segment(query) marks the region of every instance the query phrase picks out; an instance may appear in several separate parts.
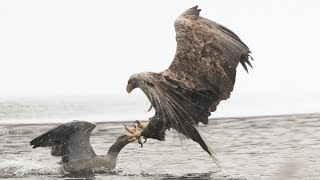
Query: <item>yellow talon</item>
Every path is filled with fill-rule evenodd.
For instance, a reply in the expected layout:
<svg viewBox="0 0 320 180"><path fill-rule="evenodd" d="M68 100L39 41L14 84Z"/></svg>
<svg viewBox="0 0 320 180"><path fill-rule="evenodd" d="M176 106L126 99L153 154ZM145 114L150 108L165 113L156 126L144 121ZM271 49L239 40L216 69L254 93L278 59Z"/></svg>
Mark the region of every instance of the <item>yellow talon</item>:
<svg viewBox="0 0 320 180"><path fill-rule="evenodd" d="M124 125L126 130L130 133L132 137L135 137L138 141L138 142L141 146L142 147L143 147L142 138L139 130L135 125L135 127L131 129L126 126L127 125L123 124Z"/></svg>
<svg viewBox="0 0 320 180"><path fill-rule="evenodd" d="M137 125L140 129L144 130L145 129L147 125L143 123L142 123L138 120L137 120L133 123L137 123Z"/></svg>

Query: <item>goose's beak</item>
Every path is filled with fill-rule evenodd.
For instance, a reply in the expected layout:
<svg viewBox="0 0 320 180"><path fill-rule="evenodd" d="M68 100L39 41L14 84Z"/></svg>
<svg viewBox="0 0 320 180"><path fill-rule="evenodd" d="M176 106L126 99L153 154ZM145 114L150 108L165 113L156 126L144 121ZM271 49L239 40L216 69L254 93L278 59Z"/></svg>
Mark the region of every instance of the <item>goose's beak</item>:
<svg viewBox="0 0 320 180"><path fill-rule="evenodd" d="M136 140L134 136L128 136L128 141L131 142L135 141Z"/></svg>

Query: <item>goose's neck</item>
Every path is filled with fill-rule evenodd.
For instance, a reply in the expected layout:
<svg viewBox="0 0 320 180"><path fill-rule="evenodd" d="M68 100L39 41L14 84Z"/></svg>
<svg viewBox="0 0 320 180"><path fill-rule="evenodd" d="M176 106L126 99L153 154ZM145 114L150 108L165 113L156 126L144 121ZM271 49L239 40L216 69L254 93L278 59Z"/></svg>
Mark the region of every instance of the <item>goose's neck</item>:
<svg viewBox="0 0 320 180"><path fill-rule="evenodd" d="M119 152L110 151L110 148L107 154L107 156L111 159L117 159L117 158L119 154Z"/></svg>
<svg viewBox="0 0 320 180"><path fill-rule="evenodd" d="M118 156L121 150L124 146L123 146L117 142L113 144L109 149L107 155L103 158L107 160L104 160L105 164L104 166L110 169L114 169L116 165Z"/></svg>
<svg viewBox="0 0 320 180"><path fill-rule="evenodd" d="M115 142L109 149L107 155L114 158L117 158L119 153L120 153L121 149L126 145L123 145L120 143Z"/></svg>

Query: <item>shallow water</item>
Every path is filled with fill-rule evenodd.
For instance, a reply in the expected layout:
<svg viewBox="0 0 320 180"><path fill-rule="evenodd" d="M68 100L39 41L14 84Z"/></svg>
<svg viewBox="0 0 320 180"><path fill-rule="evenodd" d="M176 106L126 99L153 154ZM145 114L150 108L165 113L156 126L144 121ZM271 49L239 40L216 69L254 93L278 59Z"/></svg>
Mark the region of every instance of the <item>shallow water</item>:
<svg viewBox="0 0 320 180"><path fill-rule="evenodd" d="M103 170L97 171L94 176L90 175L74 175L64 174L59 168L58 162L59 158L50 156L50 148L42 148L32 149L28 142L37 136L56 125L52 124L32 125L0 125L0 178L53 179L61 178L66 179L82 178L105 179L194 179L316 179L320 176L320 150L320 114L311 114L307 115L299 115L264 117L234 118L215 119L210 121L209 125L200 127L200 129L218 152L218 157L221 163L222 169L218 169L207 154L202 150L198 144L186 139L180 142L180 136L174 131L168 131L165 143L149 139L142 149L137 143L130 143L121 151L116 169L110 172ZM112 143L119 135L125 133L122 123L99 123L93 132L91 142L96 154L105 154Z"/></svg>

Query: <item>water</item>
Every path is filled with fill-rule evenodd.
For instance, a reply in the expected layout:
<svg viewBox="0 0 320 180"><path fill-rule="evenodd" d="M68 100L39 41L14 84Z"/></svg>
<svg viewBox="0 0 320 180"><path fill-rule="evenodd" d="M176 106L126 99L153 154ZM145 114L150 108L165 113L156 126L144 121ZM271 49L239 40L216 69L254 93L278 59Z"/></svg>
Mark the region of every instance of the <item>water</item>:
<svg viewBox="0 0 320 180"><path fill-rule="evenodd" d="M51 123L62 123L77 119L89 119L95 122L105 122L127 120L134 120L135 118L146 119L152 115L146 112L150 103L148 101L144 96L133 96L132 98L128 98L128 96L70 96L46 97L40 97L18 97L0 98L0 124L28 124Z"/></svg>
<svg viewBox="0 0 320 180"><path fill-rule="evenodd" d="M82 120L89 120L95 122L101 122L137 120L145 120L153 116L154 111L147 112L150 106L150 103L141 91L136 91L131 95L126 94L95 96L68 96L46 97L42 96L34 97L0 97L0 124L18 124L60 123L67 122L75 119ZM313 99L301 99L297 97L288 96L284 94L279 95L275 94L269 94L265 97L258 96L253 93L249 95L241 96L235 92L231 98L226 101L222 101L218 107L217 111L213 113L213 117L234 117L270 115L289 114L302 114L319 113L319 107L320 97L315 95ZM278 99L275 104L274 99Z"/></svg>
<svg viewBox="0 0 320 180"><path fill-rule="evenodd" d="M220 172L207 154L202 150L198 144L186 139L181 142L178 134L174 131L167 132L167 138L165 142L161 142L149 139L142 149L137 143L131 143L121 151L116 170L109 172L102 169L94 175L79 175L75 176L66 174L60 171L57 163L60 159L49 155L51 150L47 148L32 149L28 142L45 131L55 126L55 124L12 124L0 125L0 178L52 179L63 178L63 179L76 178L109 179L219 179L316 179L320 176L320 150L320 114L307 114L303 115L271 116L240 118L217 118L210 121L209 125L199 127L211 143L218 151L218 157L221 163L222 168ZM125 133L121 122L110 122L108 123L98 123L92 135L91 142L96 154L105 154L112 143L119 135Z"/></svg>

